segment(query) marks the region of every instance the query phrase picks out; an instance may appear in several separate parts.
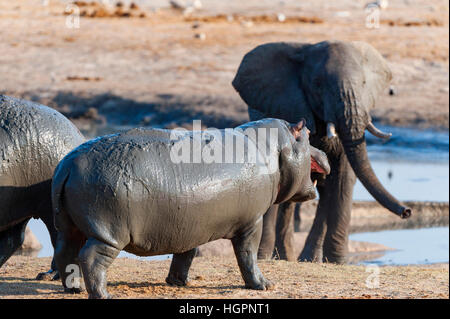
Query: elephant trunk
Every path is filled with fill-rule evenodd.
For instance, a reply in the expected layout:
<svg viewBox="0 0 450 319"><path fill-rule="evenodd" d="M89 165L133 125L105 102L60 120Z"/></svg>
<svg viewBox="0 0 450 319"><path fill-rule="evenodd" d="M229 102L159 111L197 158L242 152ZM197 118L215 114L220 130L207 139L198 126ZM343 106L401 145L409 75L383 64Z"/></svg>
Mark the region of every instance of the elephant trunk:
<svg viewBox="0 0 450 319"><path fill-rule="evenodd" d="M344 149L351 166L360 181L369 192L381 205L402 218L409 218L412 212L410 208L404 206L389 193L382 185L376 176L371 166L367 152L364 134L360 139L343 141Z"/></svg>

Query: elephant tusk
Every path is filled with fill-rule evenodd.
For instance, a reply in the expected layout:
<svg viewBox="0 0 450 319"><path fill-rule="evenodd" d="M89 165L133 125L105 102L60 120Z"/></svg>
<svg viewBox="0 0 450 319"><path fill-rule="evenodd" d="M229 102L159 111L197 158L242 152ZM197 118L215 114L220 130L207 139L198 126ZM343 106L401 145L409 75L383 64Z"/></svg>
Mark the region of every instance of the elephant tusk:
<svg viewBox="0 0 450 319"><path fill-rule="evenodd" d="M389 139L392 135L392 133L387 133L383 132L374 126L372 122L369 122L368 127L367 125L367 130L373 135L380 138L385 139Z"/></svg>
<svg viewBox="0 0 450 319"><path fill-rule="evenodd" d="M335 125L333 123L329 122L327 125L327 136L329 139L333 138L337 136L336 131Z"/></svg>

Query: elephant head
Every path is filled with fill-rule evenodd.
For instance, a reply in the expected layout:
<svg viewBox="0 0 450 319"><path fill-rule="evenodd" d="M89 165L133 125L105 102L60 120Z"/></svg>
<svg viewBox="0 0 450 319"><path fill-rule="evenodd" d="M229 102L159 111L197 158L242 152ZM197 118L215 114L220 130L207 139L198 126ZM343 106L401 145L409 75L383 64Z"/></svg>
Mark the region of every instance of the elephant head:
<svg viewBox="0 0 450 319"><path fill-rule="evenodd" d="M340 139L348 159L356 175L365 187L378 202L391 211L403 218L411 216L411 209L404 206L385 190L374 173L367 155L365 136L365 129L382 139L391 136L380 131L371 122L370 112L381 92L386 89L392 77L391 72L386 62L378 52L367 43L356 42L326 41L315 44L283 43L270 43L259 46L245 55L232 84L249 107L258 110L266 116L278 118L293 122L304 116L311 133ZM318 122L327 123L327 132L317 132Z"/></svg>

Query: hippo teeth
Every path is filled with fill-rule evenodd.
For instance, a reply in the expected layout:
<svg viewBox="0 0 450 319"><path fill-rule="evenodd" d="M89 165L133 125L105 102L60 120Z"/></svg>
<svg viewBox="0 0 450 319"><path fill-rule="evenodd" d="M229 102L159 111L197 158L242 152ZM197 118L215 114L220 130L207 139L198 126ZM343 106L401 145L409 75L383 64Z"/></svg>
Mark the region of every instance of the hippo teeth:
<svg viewBox="0 0 450 319"><path fill-rule="evenodd" d="M313 183L313 184L315 188L317 184L317 180L316 179Z"/></svg>

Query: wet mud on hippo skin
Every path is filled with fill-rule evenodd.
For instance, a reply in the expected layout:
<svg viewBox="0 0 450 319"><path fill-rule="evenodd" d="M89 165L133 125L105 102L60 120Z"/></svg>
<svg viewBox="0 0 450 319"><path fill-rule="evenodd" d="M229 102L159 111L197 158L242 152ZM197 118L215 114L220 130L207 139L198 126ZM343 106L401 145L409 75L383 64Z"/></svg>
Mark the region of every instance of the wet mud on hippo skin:
<svg viewBox="0 0 450 319"><path fill-rule="evenodd" d="M328 174L329 168L325 154L310 146L304 122L291 126L283 120L267 119L249 123L239 127L245 130L249 128L278 129L277 140L267 143L275 146L259 164L247 161L242 163L174 163L170 155L175 142L170 136L171 130L145 129L134 129L124 133L105 136L86 142L67 155L60 163L55 171L52 188L52 198L58 235L55 258L58 269L64 269L71 264L79 264L90 298L109 298L106 288L106 270L121 250L144 256L174 253L169 275L166 280L169 284L186 285L188 281L188 271L199 245L220 238L231 239L240 270L247 288L266 289L273 285L264 278L256 263L257 252L262 230L262 216L273 203L289 200L304 201L315 197L315 189L310 177L312 161L319 163ZM240 137L247 143L256 147L258 137L236 130L204 131L208 136L203 140L203 146L212 144L215 138L231 136ZM66 292L79 292L83 287L74 285L65 271L61 276ZM186 141L193 147L194 132L181 132L176 141ZM192 161L196 152L189 149Z"/></svg>
<svg viewBox="0 0 450 319"><path fill-rule="evenodd" d="M32 102L0 95L0 268L18 248L19 249L24 239L25 228L30 218L40 218L45 224L50 233L52 244L56 242L56 231L54 227L50 193L51 179L55 168L58 163L70 150L84 142L84 138L75 126L65 117L51 108ZM55 275L55 266L53 261L48 275ZM40 274L41 280L45 274Z"/></svg>

